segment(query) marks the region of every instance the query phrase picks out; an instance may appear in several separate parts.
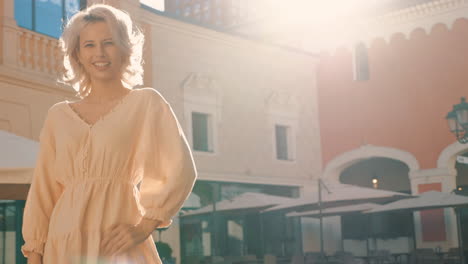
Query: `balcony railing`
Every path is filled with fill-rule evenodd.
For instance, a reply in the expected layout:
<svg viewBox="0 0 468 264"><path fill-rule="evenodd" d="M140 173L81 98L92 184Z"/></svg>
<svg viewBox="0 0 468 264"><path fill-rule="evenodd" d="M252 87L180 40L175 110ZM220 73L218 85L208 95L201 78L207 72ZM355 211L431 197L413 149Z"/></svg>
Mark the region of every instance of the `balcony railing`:
<svg viewBox="0 0 468 264"><path fill-rule="evenodd" d="M20 72L30 73L36 75L43 75L43 77L51 77L55 80L59 74L63 72L63 56L60 50L59 43L57 39L26 29L14 26L8 26L3 29L4 36L3 41L4 65L22 71Z"/></svg>
<svg viewBox="0 0 468 264"><path fill-rule="evenodd" d="M17 66L22 67L44 73L53 74L57 74L61 69L61 62L62 58L59 46L58 45L58 40L31 31L20 29L17 33L18 39L17 62Z"/></svg>

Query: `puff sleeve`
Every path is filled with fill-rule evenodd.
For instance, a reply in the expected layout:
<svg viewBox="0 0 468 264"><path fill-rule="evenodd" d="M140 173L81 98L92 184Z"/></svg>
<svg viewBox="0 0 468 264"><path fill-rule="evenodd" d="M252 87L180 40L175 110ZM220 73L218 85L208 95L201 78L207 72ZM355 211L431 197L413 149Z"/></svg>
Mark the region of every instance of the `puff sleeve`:
<svg viewBox="0 0 468 264"><path fill-rule="evenodd" d="M62 185L55 180L54 170L55 154L55 143L53 129L53 124L51 116L51 110L49 109L44 123L40 133L39 151L35 166L29 191L27 197L24 210L22 232L25 243L21 248L21 251L25 257L28 257L30 252L36 252L43 255L45 242L46 242L49 225L49 218L56 203L63 190Z"/></svg>
<svg viewBox="0 0 468 264"><path fill-rule="evenodd" d="M172 218L180 209L192 190L194 184L197 176L192 154L181 127L172 109L165 99L156 91L156 90L151 89L150 101L145 115L142 140L140 148L140 156L143 161L143 178L140 188L140 201L141 205L144 209L143 218L163 221L158 227L168 227L172 222Z"/></svg>

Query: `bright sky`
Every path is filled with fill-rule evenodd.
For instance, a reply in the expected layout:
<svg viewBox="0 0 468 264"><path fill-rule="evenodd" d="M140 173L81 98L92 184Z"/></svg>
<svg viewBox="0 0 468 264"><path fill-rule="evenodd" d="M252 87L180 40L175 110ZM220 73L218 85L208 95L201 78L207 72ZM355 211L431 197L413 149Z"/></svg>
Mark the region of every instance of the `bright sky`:
<svg viewBox="0 0 468 264"><path fill-rule="evenodd" d="M164 0L140 0L141 3L151 7L158 10L163 11L164 11Z"/></svg>

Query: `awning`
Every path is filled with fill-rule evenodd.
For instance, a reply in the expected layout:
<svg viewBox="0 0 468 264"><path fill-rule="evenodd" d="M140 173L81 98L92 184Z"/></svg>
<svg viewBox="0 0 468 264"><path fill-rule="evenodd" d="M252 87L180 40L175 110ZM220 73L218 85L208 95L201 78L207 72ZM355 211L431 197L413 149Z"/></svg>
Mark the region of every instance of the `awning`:
<svg viewBox="0 0 468 264"><path fill-rule="evenodd" d="M0 170L22 169L29 168L34 168L37 157L39 150L39 142L23 137L14 134L6 131L0 130Z"/></svg>

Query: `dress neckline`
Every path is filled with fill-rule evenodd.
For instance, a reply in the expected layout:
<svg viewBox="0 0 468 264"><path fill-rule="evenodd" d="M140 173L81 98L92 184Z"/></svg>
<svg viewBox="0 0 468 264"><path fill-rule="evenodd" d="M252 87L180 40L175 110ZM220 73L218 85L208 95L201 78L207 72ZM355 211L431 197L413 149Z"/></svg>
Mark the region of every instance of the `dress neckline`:
<svg viewBox="0 0 468 264"><path fill-rule="evenodd" d="M119 99L118 100L116 104L108 111L99 117L94 123L90 123L83 118L82 115L71 106L71 102L67 100L65 100L68 109L71 111L72 115L89 128L91 129L103 121L114 113L130 96L137 89L130 89L130 91Z"/></svg>

